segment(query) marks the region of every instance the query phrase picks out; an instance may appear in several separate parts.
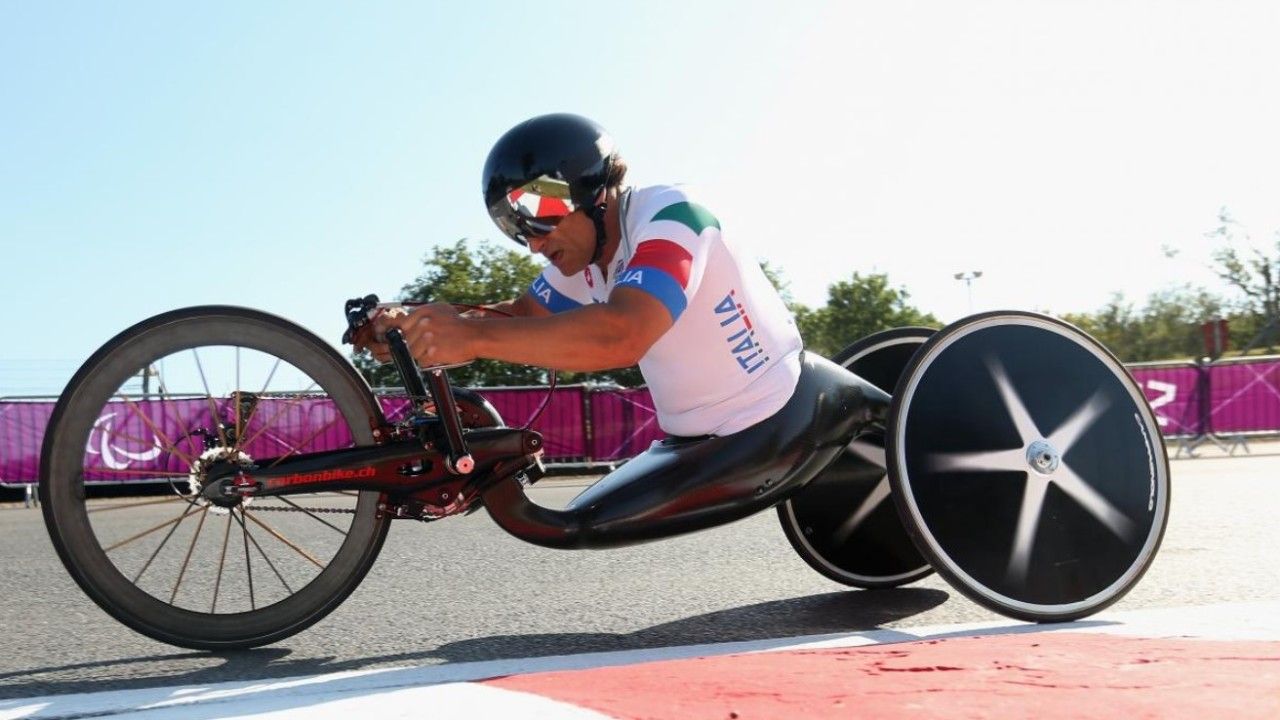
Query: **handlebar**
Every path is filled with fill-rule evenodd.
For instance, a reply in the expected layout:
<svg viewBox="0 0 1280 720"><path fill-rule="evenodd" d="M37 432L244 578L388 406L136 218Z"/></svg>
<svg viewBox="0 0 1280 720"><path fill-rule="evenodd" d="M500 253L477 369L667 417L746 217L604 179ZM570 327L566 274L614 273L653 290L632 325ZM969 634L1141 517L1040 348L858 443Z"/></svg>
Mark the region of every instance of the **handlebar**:
<svg viewBox="0 0 1280 720"><path fill-rule="evenodd" d="M387 332L386 337L394 364L401 377L412 402L432 399L443 432L436 440L445 457L447 470L456 474L469 474L474 468L474 461L467 448L455 399L444 367L434 367L426 369L427 379L424 385L422 373L412 355L400 329L395 327ZM353 343L359 331L371 322L380 306L376 295L368 295L363 298L348 300L345 307L348 326L342 338L344 343Z"/></svg>

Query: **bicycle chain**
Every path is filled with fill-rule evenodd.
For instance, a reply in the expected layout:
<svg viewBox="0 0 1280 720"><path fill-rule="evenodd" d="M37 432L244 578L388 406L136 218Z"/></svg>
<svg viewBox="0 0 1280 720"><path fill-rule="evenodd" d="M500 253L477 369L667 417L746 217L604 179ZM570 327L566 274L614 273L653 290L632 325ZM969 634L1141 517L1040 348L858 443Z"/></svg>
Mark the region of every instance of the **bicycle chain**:
<svg viewBox="0 0 1280 720"><path fill-rule="evenodd" d="M356 510L352 509L336 508L301 508L287 507L265 506L258 505L254 507L254 511L287 512L321 513L334 514L355 514ZM424 517L415 517L393 516L393 519L413 519L424 523L433 521L440 518Z"/></svg>
<svg viewBox="0 0 1280 720"><path fill-rule="evenodd" d="M285 512L320 513L343 514L355 514L356 510L352 509L338 508L308 508L282 507L255 505L252 509L256 511Z"/></svg>

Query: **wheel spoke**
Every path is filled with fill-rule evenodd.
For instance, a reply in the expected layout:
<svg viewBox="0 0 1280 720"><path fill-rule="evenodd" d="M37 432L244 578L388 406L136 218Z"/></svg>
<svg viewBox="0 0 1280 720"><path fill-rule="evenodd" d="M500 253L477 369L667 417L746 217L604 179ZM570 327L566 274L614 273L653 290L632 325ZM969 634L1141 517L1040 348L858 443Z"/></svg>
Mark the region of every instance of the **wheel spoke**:
<svg viewBox="0 0 1280 720"><path fill-rule="evenodd" d="M216 604L220 588L221 578L223 573L228 546L230 533L234 515L234 511L228 512L228 514L221 551L215 583L212 602L210 608L210 613L216 612Z"/></svg>
<svg viewBox="0 0 1280 720"><path fill-rule="evenodd" d="M247 526L243 528L246 536L278 579L289 594L293 593L292 589L258 542L248 531ZM255 518L244 513L242 507L242 518L247 516L250 520Z"/></svg>
<svg viewBox="0 0 1280 720"><path fill-rule="evenodd" d="M1095 421L1103 414L1110 404L1109 398L1101 391L1097 391L1084 405L1079 408L1057 429L1047 438L1050 443L1061 450L1064 454Z"/></svg>
<svg viewBox="0 0 1280 720"><path fill-rule="evenodd" d="M241 445L241 447L247 447L270 428L272 423L287 411L292 408L298 406L304 398L304 394L317 385L314 381L309 386L298 393L293 399L280 398L284 405L263 424L261 428Z"/></svg>
<svg viewBox="0 0 1280 720"><path fill-rule="evenodd" d="M228 443L217 406L209 387L198 353L195 348L191 348L205 392L205 396L209 405L214 423L218 433L221 447L228 447Z"/></svg>
<svg viewBox="0 0 1280 720"><path fill-rule="evenodd" d="M187 427L179 442L187 442L192 440L193 431L197 428L191 427L191 423L184 422L174 414L173 405L173 401L167 391L162 383L160 389L162 413L172 422L180 428Z"/></svg>
<svg viewBox="0 0 1280 720"><path fill-rule="evenodd" d="M170 598L169 603L173 605L181 583L183 579L202 529L204 523L208 515L208 506L205 506L201 514L199 522L193 536L176 581Z"/></svg>
<svg viewBox="0 0 1280 720"><path fill-rule="evenodd" d="M241 369L240 358L240 346L235 346L235 380L233 396L235 409L234 422L234 436L236 440L233 445L233 449L238 449L239 441L241 434L242 394L240 380Z"/></svg>
<svg viewBox="0 0 1280 720"><path fill-rule="evenodd" d="M244 421L243 431L247 432L254 418L261 403L261 398L265 395L274 376L282 361L277 357L268 374L267 378L258 394L259 398L259 402L254 403ZM237 442L234 450L238 451L247 444L243 438L243 432L238 430L237 437Z"/></svg>
<svg viewBox="0 0 1280 720"><path fill-rule="evenodd" d="M87 467L82 469L84 474L93 473L112 475L140 475L161 478L183 478L186 476L172 471L152 470L119 469L96 467Z"/></svg>
<svg viewBox="0 0 1280 720"><path fill-rule="evenodd" d="M1014 423L1021 438L1021 443L1024 447L1039 437L1043 437L1039 430L1037 425L1014 388L1003 366L995 357L989 357L986 364L996 384L1010 418Z"/></svg>
<svg viewBox="0 0 1280 720"><path fill-rule="evenodd" d="M169 497L159 500L150 500L133 503L103 507L87 510L87 514L91 514L125 509L129 509L160 504L183 501L189 502L186 498L180 497Z"/></svg>
<svg viewBox="0 0 1280 720"><path fill-rule="evenodd" d="M248 588L249 589L251 610L256 608L252 572L252 567L249 550L249 535L246 523L244 521L245 514L243 506L240 506L240 516L237 521L241 528L244 541L244 553L246 565ZM234 508L232 512L234 515Z"/></svg>
<svg viewBox="0 0 1280 720"><path fill-rule="evenodd" d="M192 505L185 510L180 516L143 531L103 549L103 553L108 553L125 545L172 525L179 523L198 508L199 506Z"/></svg>
<svg viewBox="0 0 1280 720"><path fill-rule="evenodd" d="M168 532L132 580L133 584L137 585L143 575L178 528L179 523L175 523ZM191 505L183 515L184 518L188 515L196 511L197 506Z"/></svg>
<svg viewBox="0 0 1280 720"><path fill-rule="evenodd" d="M891 490L887 476L883 476L855 511L837 530L833 537L837 545L843 545L853 533L880 504L890 497Z"/></svg>
<svg viewBox="0 0 1280 720"><path fill-rule="evenodd" d="M291 446L289 451L272 462L267 469L273 468L286 458L296 454L300 454L300 450L305 447L321 434L337 423L339 417L335 417L334 419L317 429L305 440L295 446Z"/></svg>
<svg viewBox="0 0 1280 720"><path fill-rule="evenodd" d="M167 450L179 457L189 464L194 464L194 460L189 456L176 447L176 446L159 427L155 425L147 415L132 401L128 398L122 395L117 395L148 427L165 445Z"/></svg>
<svg viewBox="0 0 1280 720"><path fill-rule="evenodd" d="M122 432L114 428L108 429L109 425L105 427L99 426L97 429L104 434L112 438L129 441L143 446L152 445L152 442Z"/></svg>
<svg viewBox="0 0 1280 720"><path fill-rule="evenodd" d="M274 537L322 570L326 566L306 551L257 518L255 515L249 513L242 508L242 514L265 530Z"/></svg>
<svg viewBox="0 0 1280 720"><path fill-rule="evenodd" d="M1013 548L1007 568L1006 577L1008 581L1020 586L1025 583L1031 554L1034 544L1046 493L1049 483L1047 479L1028 472L1013 541Z"/></svg>
<svg viewBox="0 0 1280 720"><path fill-rule="evenodd" d="M1051 478L1056 485L1082 507L1110 529L1120 539L1128 541L1137 533L1134 523L1094 488L1086 482L1065 463Z"/></svg>

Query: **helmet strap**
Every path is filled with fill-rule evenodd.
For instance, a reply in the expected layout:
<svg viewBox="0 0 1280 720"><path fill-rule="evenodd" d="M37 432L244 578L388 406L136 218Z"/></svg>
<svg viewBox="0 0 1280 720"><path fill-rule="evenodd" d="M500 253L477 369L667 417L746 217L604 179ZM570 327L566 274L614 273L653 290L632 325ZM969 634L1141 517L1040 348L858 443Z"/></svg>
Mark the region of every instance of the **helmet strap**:
<svg viewBox="0 0 1280 720"><path fill-rule="evenodd" d="M601 203L593 206L588 212L595 228L596 236L596 242L594 251L590 263L594 264L600 259L606 240L605 218L607 206L607 203Z"/></svg>

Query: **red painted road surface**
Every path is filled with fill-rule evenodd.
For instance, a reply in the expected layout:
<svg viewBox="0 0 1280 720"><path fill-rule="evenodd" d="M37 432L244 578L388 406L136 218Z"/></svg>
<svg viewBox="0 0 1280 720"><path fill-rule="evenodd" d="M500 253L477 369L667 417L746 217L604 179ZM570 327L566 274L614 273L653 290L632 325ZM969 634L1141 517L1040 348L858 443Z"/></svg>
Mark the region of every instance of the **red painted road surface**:
<svg viewBox="0 0 1280 720"><path fill-rule="evenodd" d="M1129 638L1110 635L1060 632L953 638L865 647L710 657L568 672L539 673L485 681L487 685L538 695L618 718L674 719L847 718L1095 718L1280 719L1280 642Z"/></svg>

